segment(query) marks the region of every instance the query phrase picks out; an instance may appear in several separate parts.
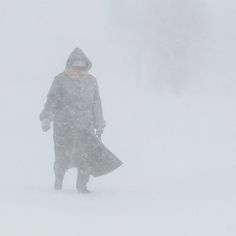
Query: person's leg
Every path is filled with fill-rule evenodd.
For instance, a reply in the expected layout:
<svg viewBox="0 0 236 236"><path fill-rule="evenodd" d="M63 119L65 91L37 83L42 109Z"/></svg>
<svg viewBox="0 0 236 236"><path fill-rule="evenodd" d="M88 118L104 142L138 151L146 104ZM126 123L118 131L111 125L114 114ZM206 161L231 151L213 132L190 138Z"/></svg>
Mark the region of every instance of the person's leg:
<svg viewBox="0 0 236 236"><path fill-rule="evenodd" d="M57 122L55 123L54 124L54 134L53 132L54 144L55 160L54 164L55 182L55 189L60 190L62 189L63 182L64 176L69 167L70 161L70 156L72 148L73 143L72 140L72 132L70 127L66 124L66 125Z"/></svg>
<svg viewBox="0 0 236 236"><path fill-rule="evenodd" d="M54 165L55 180L54 189L57 190L62 190L63 180L65 175L66 169L57 162L55 162Z"/></svg>
<svg viewBox="0 0 236 236"><path fill-rule="evenodd" d="M87 188L87 184L89 181L90 176L88 172L88 171L84 170L86 169L80 168L78 166L77 171L78 169L77 176L76 187L79 192L84 193L90 193L90 192Z"/></svg>

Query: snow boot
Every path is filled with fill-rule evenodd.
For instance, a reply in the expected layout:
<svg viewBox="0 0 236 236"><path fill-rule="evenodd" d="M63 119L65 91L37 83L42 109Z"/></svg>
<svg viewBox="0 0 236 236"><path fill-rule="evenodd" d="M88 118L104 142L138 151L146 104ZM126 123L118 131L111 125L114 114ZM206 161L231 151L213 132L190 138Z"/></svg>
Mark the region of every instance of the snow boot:
<svg viewBox="0 0 236 236"><path fill-rule="evenodd" d="M88 187L85 185L80 185L78 186L77 187L77 191L80 193L88 194L92 192L86 188Z"/></svg>

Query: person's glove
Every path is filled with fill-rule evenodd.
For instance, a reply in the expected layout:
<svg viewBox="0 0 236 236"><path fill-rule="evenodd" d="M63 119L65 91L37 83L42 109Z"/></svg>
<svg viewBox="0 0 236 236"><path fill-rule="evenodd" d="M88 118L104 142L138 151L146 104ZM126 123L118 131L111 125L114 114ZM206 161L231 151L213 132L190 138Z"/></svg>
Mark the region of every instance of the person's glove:
<svg viewBox="0 0 236 236"><path fill-rule="evenodd" d="M41 127L44 132L48 131L51 127L51 121L47 119L44 119L41 123Z"/></svg>
<svg viewBox="0 0 236 236"><path fill-rule="evenodd" d="M97 128L95 133L98 138L101 139L101 136L104 131L104 128Z"/></svg>

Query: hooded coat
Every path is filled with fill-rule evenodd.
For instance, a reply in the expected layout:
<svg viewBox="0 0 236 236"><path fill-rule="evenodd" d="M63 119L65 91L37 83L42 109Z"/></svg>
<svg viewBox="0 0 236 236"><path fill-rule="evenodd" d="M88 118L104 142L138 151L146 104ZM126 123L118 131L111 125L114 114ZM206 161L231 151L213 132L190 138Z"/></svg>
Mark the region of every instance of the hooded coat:
<svg viewBox="0 0 236 236"><path fill-rule="evenodd" d="M56 76L53 81L47 96L47 99L42 112L41 111L39 118L41 122L45 119L53 121L53 134L55 157L55 161L54 166L55 172L64 172L68 169L74 167L78 167L87 171L90 175L99 176L110 172L119 167L122 163L102 142L94 133L94 129L105 128L106 124L103 116L103 112L98 84L95 77L88 73L85 74L84 78L78 79L72 79L66 71ZM79 58L84 60L87 66L86 70L88 71L93 65L81 49L76 48L70 55L66 64L66 69L69 69L73 61Z"/></svg>

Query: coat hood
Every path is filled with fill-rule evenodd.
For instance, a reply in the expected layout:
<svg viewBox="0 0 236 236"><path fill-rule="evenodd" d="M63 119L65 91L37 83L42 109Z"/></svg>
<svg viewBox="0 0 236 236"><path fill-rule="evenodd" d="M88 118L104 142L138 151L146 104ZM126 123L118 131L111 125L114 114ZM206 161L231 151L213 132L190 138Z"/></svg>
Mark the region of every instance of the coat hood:
<svg viewBox="0 0 236 236"><path fill-rule="evenodd" d="M75 48L71 53L68 59L66 64L66 68L70 68L73 61L78 60L78 59L81 60L81 58L85 61L87 65L86 70L88 71L90 68L91 70L92 64L90 60L80 48Z"/></svg>

